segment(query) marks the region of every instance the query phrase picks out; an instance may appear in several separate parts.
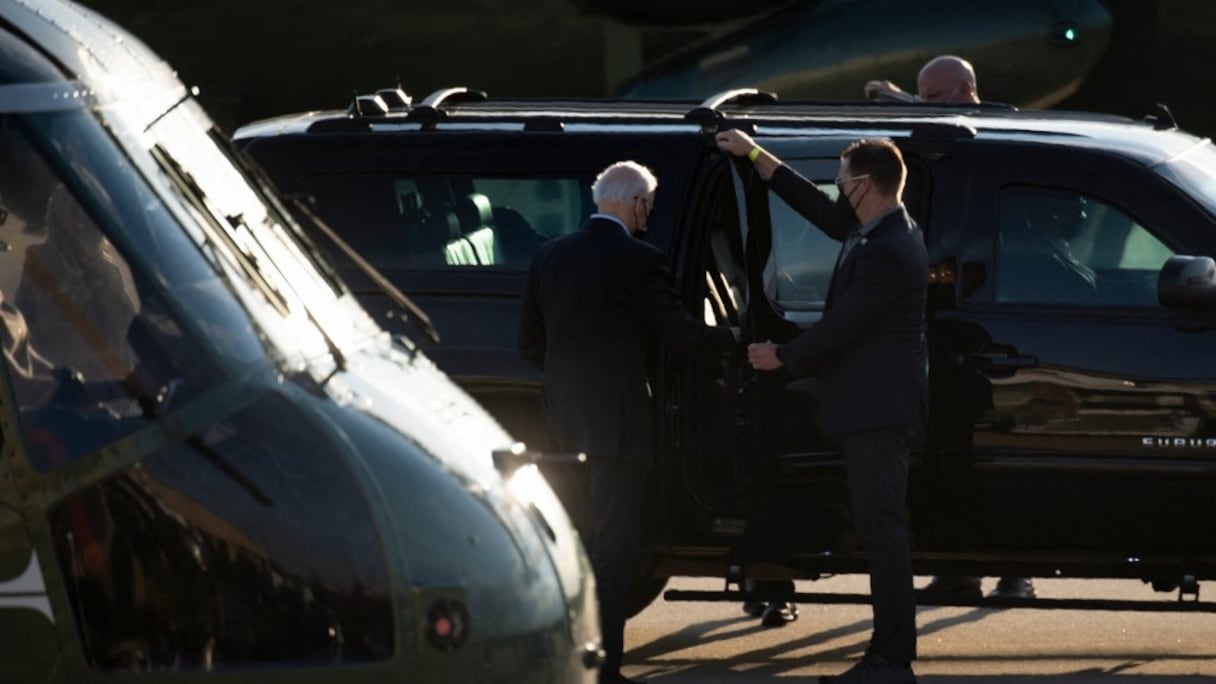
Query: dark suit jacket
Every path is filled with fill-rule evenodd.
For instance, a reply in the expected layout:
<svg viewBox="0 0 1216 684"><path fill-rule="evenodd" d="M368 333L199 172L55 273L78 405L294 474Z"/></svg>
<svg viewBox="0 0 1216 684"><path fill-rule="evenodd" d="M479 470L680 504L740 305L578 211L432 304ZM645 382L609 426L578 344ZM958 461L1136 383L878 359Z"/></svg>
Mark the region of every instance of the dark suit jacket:
<svg viewBox="0 0 1216 684"><path fill-rule="evenodd" d="M922 232L903 208L886 216L837 266L833 274L822 319L778 349L778 356L794 375L816 375L818 379L818 416L821 428L827 433L840 434L872 429L923 426L927 412L927 367L925 349L925 306L928 278L928 258ZM858 226L844 219L830 198L786 165L775 171L769 186L793 208L838 241Z"/></svg>
<svg viewBox="0 0 1216 684"><path fill-rule="evenodd" d="M560 449L584 451L594 459L620 459L650 464L655 447L652 405L646 374L647 348L654 337L675 350L728 350L735 342L730 329L708 327L694 318L682 305L673 287L661 251L628 235L620 223L593 217L576 232L544 244L532 262L523 299L518 343L523 356L544 373L543 387L547 424Z"/></svg>

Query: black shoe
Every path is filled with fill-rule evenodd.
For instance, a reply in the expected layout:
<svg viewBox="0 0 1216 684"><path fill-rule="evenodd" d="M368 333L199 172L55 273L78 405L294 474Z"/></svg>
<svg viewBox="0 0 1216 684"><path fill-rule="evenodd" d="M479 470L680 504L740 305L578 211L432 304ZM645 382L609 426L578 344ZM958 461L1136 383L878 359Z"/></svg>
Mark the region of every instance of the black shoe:
<svg viewBox="0 0 1216 684"><path fill-rule="evenodd" d="M790 602L771 602L763 612L761 622L762 626L767 627L780 627L797 620L799 613L797 605Z"/></svg>
<svg viewBox="0 0 1216 684"><path fill-rule="evenodd" d="M752 617L761 617L765 611L767 604L759 601L747 601L742 604L743 610L744 613Z"/></svg>
<svg viewBox="0 0 1216 684"><path fill-rule="evenodd" d="M927 586L916 590L916 597L918 601L939 601L978 600L982 597L981 586L981 578L977 577L951 576L937 576Z"/></svg>
<svg viewBox="0 0 1216 684"><path fill-rule="evenodd" d="M998 582L997 586L987 596L991 598L1015 598L1032 599L1036 597L1036 593L1033 582L1029 578L1013 577L1002 577Z"/></svg>
<svg viewBox="0 0 1216 684"><path fill-rule="evenodd" d="M819 676L819 684L917 684L917 679L909 664L891 664L872 656L868 656L842 674L833 676Z"/></svg>
<svg viewBox="0 0 1216 684"><path fill-rule="evenodd" d="M786 595L795 593L795 586L793 580L755 580L747 577L742 586L743 590L750 593L758 593L770 595ZM764 601L745 601L743 605L743 612L753 617L762 617L764 613L770 604Z"/></svg>

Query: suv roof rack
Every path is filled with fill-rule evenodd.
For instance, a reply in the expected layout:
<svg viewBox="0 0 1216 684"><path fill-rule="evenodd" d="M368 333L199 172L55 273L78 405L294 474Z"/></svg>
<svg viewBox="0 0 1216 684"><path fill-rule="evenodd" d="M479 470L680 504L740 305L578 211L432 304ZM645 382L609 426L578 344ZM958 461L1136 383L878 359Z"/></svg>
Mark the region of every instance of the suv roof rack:
<svg viewBox="0 0 1216 684"><path fill-rule="evenodd" d="M862 100L779 99L776 93L750 88L723 90L701 101L588 98L522 98L490 99L485 91L458 86L436 90L417 103L398 85L355 97L348 109L314 112L302 120L308 133L362 133L381 123L411 123L432 131L445 122L519 123L529 132L561 132L572 123L616 124L622 121L671 125L681 121L704 132L742 120L776 129L786 126L828 126L835 122L856 129L893 127L907 132L919 144L933 146L947 141L976 137L980 119L1063 118L1134 121L1114 115L1060 110L1032 110L1024 113L1010 104L995 102L956 104L881 102ZM1178 126L1164 105L1142 122L1163 131Z"/></svg>
<svg viewBox="0 0 1216 684"><path fill-rule="evenodd" d="M1156 103L1154 113L1144 117L1144 121L1151 124L1154 130L1173 130L1178 128L1177 124L1168 106L1162 103Z"/></svg>
<svg viewBox="0 0 1216 684"><path fill-rule="evenodd" d="M977 132L974 127L961 124L937 122L918 122L910 125L910 136L920 140L951 140L976 138Z"/></svg>
<svg viewBox="0 0 1216 684"><path fill-rule="evenodd" d="M375 92L387 106L390 113L407 112L410 110L412 103L412 97L407 94L398 84L396 87L379 89Z"/></svg>
<svg viewBox="0 0 1216 684"><path fill-rule="evenodd" d="M418 105L412 109L406 117L406 121L422 123L426 126L432 126L437 122L447 118L447 113L440 108L443 104L466 102L484 102L489 98L485 91L471 89L464 87L453 87L438 90L430 94Z"/></svg>
<svg viewBox="0 0 1216 684"><path fill-rule="evenodd" d="M742 106L775 104L778 99L776 93L750 88L726 90L715 94L704 100L701 104L685 113L684 120L707 125L725 117L718 109L725 104L732 103Z"/></svg>
<svg viewBox="0 0 1216 684"><path fill-rule="evenodd" d="M379 94L372 94L360 95L356 94L347 110L348 115L354 117L381 117L387 115L389 111L389 105L383 100Z"/></svg>

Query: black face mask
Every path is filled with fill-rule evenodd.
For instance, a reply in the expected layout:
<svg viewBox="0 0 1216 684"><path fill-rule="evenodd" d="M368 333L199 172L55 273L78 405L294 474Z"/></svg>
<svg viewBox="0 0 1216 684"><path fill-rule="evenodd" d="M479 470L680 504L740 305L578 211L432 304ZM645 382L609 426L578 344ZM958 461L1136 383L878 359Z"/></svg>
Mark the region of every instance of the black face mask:
<svg viewBox="0 0 1216 684"><path fill-rule="evenodd" d="M860 222L855 210L845 192L841 189L836 200L836 206L839 213L848 223L855 224L859 224Z"/></svg>

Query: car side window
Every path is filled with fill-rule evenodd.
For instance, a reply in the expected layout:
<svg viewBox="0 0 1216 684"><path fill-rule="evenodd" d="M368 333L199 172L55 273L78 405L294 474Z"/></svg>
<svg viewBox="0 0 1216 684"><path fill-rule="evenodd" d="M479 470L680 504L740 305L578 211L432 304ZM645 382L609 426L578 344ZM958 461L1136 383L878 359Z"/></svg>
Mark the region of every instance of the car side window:
<svg viewBox="0 0 1216 684"><path fill-rule="evenodd" d="M773 192L769 191L769 212L772 229L772 251L764 269L765 292L788 319L803 322L817 317L798 316L799 312L821 312L824 307L827 291L842 245L829 237L815 225L790 207ZM835 202L839 194L834 178L839 166L839 158L825 159L786 159L787 164L806 178L814 180L817 187ZM922 221L926 196L927 178L921 166L909 160L907 180L902 198L910 213L918 222Z"/></svg>
<svg viewBox="0 0 1216 684"><path fill-rule="evenodd" d="M999 194L995 286L996 301L1006 303L1046 304L1120 308L1125 307L1156 307L1156 273L1174 251L1148 228L1113 203L1075 190L1034 186L1006 186Z"/></svg>
<svg viewBox="0 0 1216 684"><path fill-rule="evenodd" d="M810 221L795 211L774 193L769 191L769 212L772 228L772 250L764 271L765 293L784 311L822 311L830 279L841 244L829 237ZM792 160L789 165L807 178L832 177L838 160ZM817 187L834 199L839 191L831 180L816 183Z"/></svg>
<svg viewBox="0 0 1216 684"><path fill-rule="evenodd" d="M551 238L574 231L590 212L590 178L479 178L432 176L419 178L364 174L314 176L302 182L298 191L313 198L319 216L338 231L362 255L380 270L495 267L525 271L539 246Z"/></svg>
<svg viewBox="0 0 1216 684"><path fill-rule="evenodd" d="M716 195L722 200L714 204L705 227L709 235L705 293L703 301L704 322L708 325L722 325L739 326L746 310L747 298L747 274L743 232L734 192L722 191Z"/></svg>

